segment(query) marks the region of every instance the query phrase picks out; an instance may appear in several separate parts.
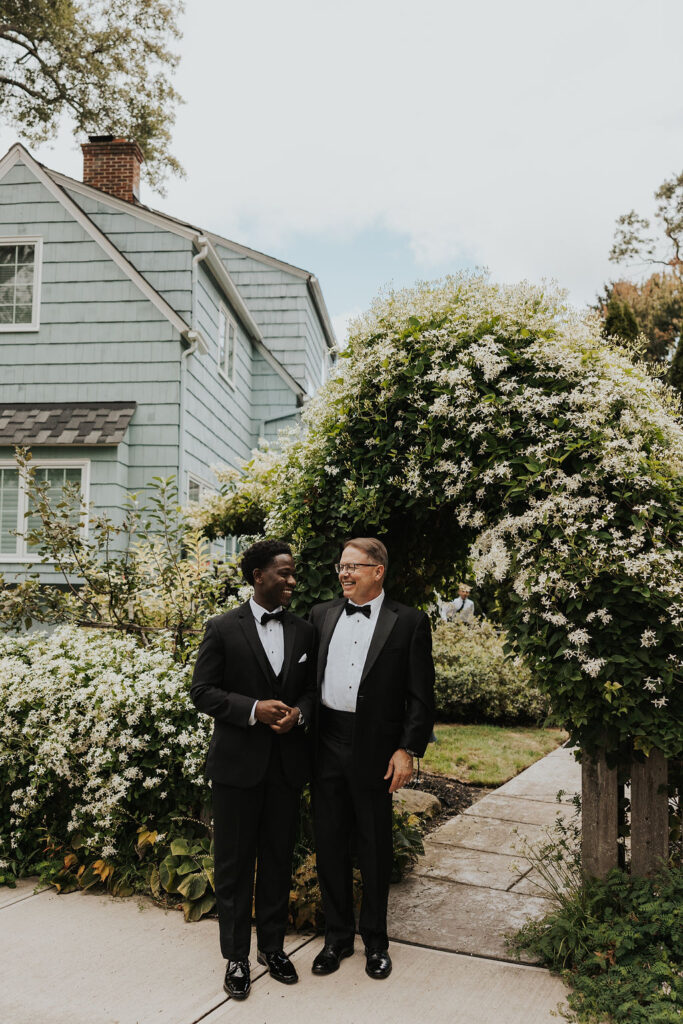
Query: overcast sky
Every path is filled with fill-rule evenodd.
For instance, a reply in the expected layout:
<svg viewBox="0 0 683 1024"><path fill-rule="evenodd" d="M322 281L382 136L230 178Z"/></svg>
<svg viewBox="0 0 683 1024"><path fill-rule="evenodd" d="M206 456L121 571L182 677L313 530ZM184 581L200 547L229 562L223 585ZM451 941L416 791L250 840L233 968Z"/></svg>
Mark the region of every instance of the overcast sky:
<svg viewBox="0 0 683 1024"><path fill-rule="evenodd" d="M683 170L683 4L678 0L515 0L334 0L255 0L251 2L187 0L177 86L185 98L174 133L174 152L187 169L187 180L171 180L165 200L144 187L142 201L315 272L340 336L347 316L363 309L382 286L407 284L467 267L486 266L498 280L554 278L569 289L576 304L590 302L606 280L621 273L607 261L616 216L632 208L649 214L654 190L663 179ZM81 154L66 130L55 145L32 150L44 163L81 178ZM5 127L0 133L3 153L15 138Z"/></svg>

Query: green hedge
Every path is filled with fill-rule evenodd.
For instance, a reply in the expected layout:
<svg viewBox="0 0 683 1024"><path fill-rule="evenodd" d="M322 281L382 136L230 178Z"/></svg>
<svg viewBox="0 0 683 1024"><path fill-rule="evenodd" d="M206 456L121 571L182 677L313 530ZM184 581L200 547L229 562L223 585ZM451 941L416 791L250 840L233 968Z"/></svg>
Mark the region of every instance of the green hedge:
<svg viewBox="0 0 683 1024"><path fill-rule="evenodd" d="M457 622L440 622L434 631L433 645L436 674L435 694L437 719L441 721L509 723L528 723L542 720L548 712L547 701L534 685L529 668L521 658L509 658L504 651L505 633L486 620L479 620L469 627Z"/></svg>

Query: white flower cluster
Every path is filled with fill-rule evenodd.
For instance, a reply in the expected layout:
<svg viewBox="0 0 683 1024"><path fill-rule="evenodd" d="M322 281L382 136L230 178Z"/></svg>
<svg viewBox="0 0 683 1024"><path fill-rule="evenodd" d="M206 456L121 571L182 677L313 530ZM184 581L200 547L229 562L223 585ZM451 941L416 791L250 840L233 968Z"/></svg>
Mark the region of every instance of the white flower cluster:
<svg viewBox="0 0 683 1024"><path fill-rule="evenodd" d="M669 660L683 629L683 532L677 507L683 474L683 430L674 393L601 335L599 323L570 309L562 292L525 283L501 288L482 276L461 276L381 296L366 315L352 324L349 344L334 376L306 407L303 432L285 439L278 469L244 483L251 494L261 487L268 534L293 536L305 548L315 501L328 499L332 514L347 522L372 521L384 526L404 508L436 510L470 537L475 579L506 580L523 605L519 617L526 647L534 647L533 633L552 639L553 649L530 653L552 686L553 673L564 672L563 701L576 682L577 693L608 694L599 712L617 719L621 690L603 690L606 682L639 686L628 699L657 709L680 682L681 659ZM653 670L665 680L653 706L642 680ZM620 626L625 601L630 625ZM430 563L440 557L432 544Z"/></svg>
<svg viewBox="0 0 683 1024"><path fill-rule="evenodd" d="M163 647L163 639L146 648L124 635L66 626L48 635L41 632L0 638L0 777L14 780L0 820L0 850L20 849L38 826L61 822L72 833L82 831L103 856L112 856L122 827L173 811L176 795L186 800L201 793L203 765L210 729L210 719L197 713L189 698L189 668L177 665Z"/></svg>

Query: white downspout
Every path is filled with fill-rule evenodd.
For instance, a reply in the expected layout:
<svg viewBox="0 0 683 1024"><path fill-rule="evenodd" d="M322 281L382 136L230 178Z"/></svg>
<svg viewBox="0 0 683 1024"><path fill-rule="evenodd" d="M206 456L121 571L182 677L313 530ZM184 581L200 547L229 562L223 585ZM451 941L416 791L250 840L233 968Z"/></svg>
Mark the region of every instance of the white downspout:
<svg viewBox="0 0 683 1024"><path fill-rule="evenodd" d="M181 505L186 504L187 498L185 491L184 466L185 404L187 369L189 357L196 352L199 340L198 325L198 264L205 259L208 253L209 242L205 236L201 235L196 238L195 243L199 250L192 259L191 284L191 324L192 328L185 336L191 344L181 354L179 409L179 438L178 461L178 500Z"/></svg>

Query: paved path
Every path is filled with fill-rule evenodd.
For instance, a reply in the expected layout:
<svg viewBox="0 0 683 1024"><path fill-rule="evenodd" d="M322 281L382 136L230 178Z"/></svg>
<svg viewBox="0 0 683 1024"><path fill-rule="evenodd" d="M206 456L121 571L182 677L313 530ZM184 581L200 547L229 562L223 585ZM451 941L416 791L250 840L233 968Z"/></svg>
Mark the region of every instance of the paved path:
<svg viewBox="0 0 683 1024"><path fill-rule="evenodd" d="M290 936L286 947L299 969L300 983L290 989L276 983L258 966L252 995L245 1004L227 1000L221 988L222 970L215 920L186 926L180 913L162 910L146 899L111 899L95 892L59 896L51 889L36 894L28 881L13 890L0 889L0 962L3 968L0 1002L0 1024L199 1024L299 1024L310 1019L320 1024L405 1024L419 1020L436 1024L552 1024L566 989L561 981L538 967L508 962L501 934L545 907L524 864L513 852L515 826L534 839L562 808L553 801L557 790L578 788L579 771L566 751L556 751L430 835L425 859L405 883L392 888L390 918L394 972L388 982L376 983L365 977L361 944L357 939L357 955L343 962L338 973L326 979L312 976L309 968L322 940L308 936Z"/></svg>
<svg viewBox="0 0 683 1024"><path fill-rule="evenodd" d="M520 854L524 838L533 844L542 842L557 816L573 815L572 798L581 789L580 768L570 751L560 747L503 786L489 794L430 834L425 843L425 856L404 882L391 888L389 916L389 937L438 949L509 960L504 934L518 928L527 918L542 916L548 907L535 882L533 872ZM555 799L559 790L565 791L560 803Z"/></svg>

